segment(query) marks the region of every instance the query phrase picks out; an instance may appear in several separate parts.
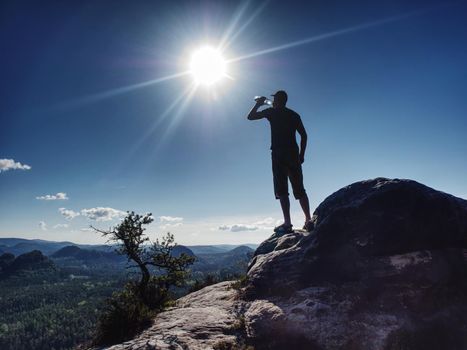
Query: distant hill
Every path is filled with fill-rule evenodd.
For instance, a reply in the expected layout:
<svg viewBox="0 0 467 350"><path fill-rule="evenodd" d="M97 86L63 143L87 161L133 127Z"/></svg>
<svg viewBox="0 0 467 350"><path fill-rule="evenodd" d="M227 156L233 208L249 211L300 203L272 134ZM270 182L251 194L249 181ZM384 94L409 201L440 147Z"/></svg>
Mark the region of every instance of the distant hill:
<svg viewBox="0 0 467 350"><path fill-rule="evenodd" d="M183 253L189 256L195 256L195 253L189 248L185 246L181 245L176 245L172 250L172 256L177 257L178 257Z"/></svg>
<svg viewBox="0 0 467 350"><path fill-rule="evenodd" d="M101 251L90 249L83 249L78 246L74 245L70 245L62 248L57 251L49 256L53 259L68 258L72 258L83 262L90 263L116 262L121 262L125 260L125 258L113 251L105 252L107 251Z"/></svg>
<svg viewBox="0 0 467 350"><path fill-rule="evenodd" d="M44 255L49 255L58 250L68 245L72 245L73 243L65 241L66 242L58 242L36 239L28 240L30 239L12 238L0 238L1 250L11 253L15 255L19 255L36 250L40 250Z"/></svg>
<svg viewBox="0 0 467 350"><path fill-rule="evenodd" d="M33 250L33 251L20 255L15 258L12 254L7 253L0 256L1 275L4 277L21 271L54 270L56 270L54 263L47 257L37 250Z"/></svg>
<svg viewBox="0 0 467 350"><path fill-rule="evenodd" d="M211 254L224 253L226 250L216 246L208 245L198 245L196 246L188 246L195 255L204 254Z"/></svg>
<svg viewBox="0 0 467 350"><path fill-rule="evenodd" d="M224 244L214 245L214 246L224 250L226 251L230 251L235 248L241 246L246 246L254 250L259 246L258 244L246 243L244 244L237 244L239 245L231 244Z"/></svg>
<svg viewBox="0 0 467 350"><path fill-rule="evenodd" d="M7 252L16 255L18 255L29 252L33 250L40 250L45 255L51 255L63 248L69 246L75 246L83 249L104 252L113 252L115 247L105 244L96 245L88 244L77 244L67 241L58 242L39 239L7 238L0 238L0 254ZM185 246L181 245L176 247L184 247L189 250L185 252L189 255L210 254L218 254L228 252L235 248L239 247L239 245L223 244L218 245L203 245ZM246 246L254 250L259 245L255 244L245 244L241 246ZM175 251L176 251L181 248L176 248Z"/></svg>
<svg viewBox="0 0 467 350"><path fill-rule="evenodd" d="M107 251L91 249L84 249L76 245L71 245L62 248L50 255L51 258L61 264L63 259L73 259L80 262L88 264L117 263L116 264L122 263L127 261L126 257L117 253L112 249ZM172 251L172 255L178 257L183 253L189 256L196 256L189 248L181 245L176 245Z"/></svg>
<svg viewBox="0 0 467 350"><path fill-rule="evenodd" d="M226 251L226 255L234 256L238 255L242 255L252 253L254 252L254 249L250 248L250 247L245 245L241 245L227 252Z"/></svg>
<svg viewBox="0 0 467 350"><path fill-rule="evenodd" d="M230 251L240 246L238 245L234 245L223 244L219 245L202 245L186 246L193 251L195 255L204 254L214 254L225 253ZM254 250L258 247L258 244L245 244L241 246L244 246L248 247Z"/></svg>
<svg viewBox="0 0 467 350"><path fill-rule="evenodd" d="M238 271L242 270L241 265L246 265L251 258L255 250L247 246L239 246L235 248L226 252L221 253L207 254L197 254L198 260L195 264L195 267L205 271L213 271L223 269L229 269L233 271L239 270Z"/></svg>
<svg viewBox="0 0 467 350"><path fill-rule="evenodd" d="M13 254L9 253L2 253L4 254L0 255L0 273L6 269L7 269L10 264L14 261L15 257Z"/></svg>
<svg viewBox="0 0 467 350"><path fill-rule="evenodd" d="M0 250L11 253L15 255L18 255L29 252L33 250L39 250L45 255L51 255L57 251L67 246L76 246L85 249L107 252L113 251L114 247L110 245L100 244L101 245L83 244L77 244L67 241L58 242L39 239L6 238L0 238Z"/></svg>

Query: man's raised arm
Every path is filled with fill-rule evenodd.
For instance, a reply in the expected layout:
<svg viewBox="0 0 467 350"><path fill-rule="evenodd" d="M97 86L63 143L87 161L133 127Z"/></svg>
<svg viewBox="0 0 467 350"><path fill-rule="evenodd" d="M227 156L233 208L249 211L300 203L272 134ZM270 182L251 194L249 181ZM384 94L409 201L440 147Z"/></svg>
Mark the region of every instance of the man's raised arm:
<svg viewBox="0 0 467 350"><path fill-rule="evenodd" d="M304 162L306 146L307 146L307 134L305 129L301 120L299 120L297 131L300 135L301 139L300 146L300 155L299 153L300 158L300 162L303 163Z"/></svg>
<svg viewBox="0 0 467 350"><path fill-rule="evenodd" d="M264 103L266 99L265 97L262 97L258 99L257 98L255 106L251 109L247 117L247 119L252 120L256 120L260 119L264 117L265 116L260 113L262 112L258 112L258 108L262 106Z"/></svg>

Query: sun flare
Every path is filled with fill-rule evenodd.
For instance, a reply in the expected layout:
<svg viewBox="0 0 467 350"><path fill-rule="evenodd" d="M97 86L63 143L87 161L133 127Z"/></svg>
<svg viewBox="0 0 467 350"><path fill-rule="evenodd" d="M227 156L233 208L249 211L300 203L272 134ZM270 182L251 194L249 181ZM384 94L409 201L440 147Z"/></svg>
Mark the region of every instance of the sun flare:
<svg viewBox="0 0 467 350"><path fill-rule="evenodd" d="M226 62L219 50L209 47L203 47L194 52L191 58L190 67L190 71L196 83L202 85L209 86L217 82L221 79L226 76Z"/></svg>

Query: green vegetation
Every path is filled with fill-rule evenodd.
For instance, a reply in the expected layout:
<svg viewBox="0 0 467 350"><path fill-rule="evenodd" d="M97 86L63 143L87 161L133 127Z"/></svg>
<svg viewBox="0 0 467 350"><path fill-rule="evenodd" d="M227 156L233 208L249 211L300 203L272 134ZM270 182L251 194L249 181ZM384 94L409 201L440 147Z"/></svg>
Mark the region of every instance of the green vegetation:
<svg viewBox="0 0 467 350"><path fill-rule="evenodd" d="M246 287L248 280L247 275L245 274L243 275L242 275L235 281L234 281L231 285L232 288L237 290L241 292L242 288Z"/></svg>
<svg viewBox="0 0 467 350"><path fill-rule="evenodd" d="M43 349L70 349L83 342L87 341L94 329L104 299L110 296L114 290L121 288L124 283L122 279L116 276L90 276L86 279L77 279L65 278L43 271L24 273L0 282L0 336L0 350Z"/></svg>
<svg viewBox="0 0 467 350"><path fill-rule="evenodd" d="M198 280L195 280L191 285L189 289L189 293L190 293L203 289L203 288L220 282L221 281L217 275L213 274L207 274L205 277Z"/></svg>

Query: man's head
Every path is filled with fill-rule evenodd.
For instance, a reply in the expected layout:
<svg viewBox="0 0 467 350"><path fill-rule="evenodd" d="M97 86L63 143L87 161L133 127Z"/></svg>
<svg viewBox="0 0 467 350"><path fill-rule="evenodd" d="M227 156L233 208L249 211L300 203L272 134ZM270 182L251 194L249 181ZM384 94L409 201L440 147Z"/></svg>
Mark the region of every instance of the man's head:
<svg viewBox="0 0 467 350"><path fill-rule="evenodd" d="M285 107L288 97L286 92L282 90L279 90L274 94L270 96L274 96L273 105L274 108L278 108Z"/></svg>

